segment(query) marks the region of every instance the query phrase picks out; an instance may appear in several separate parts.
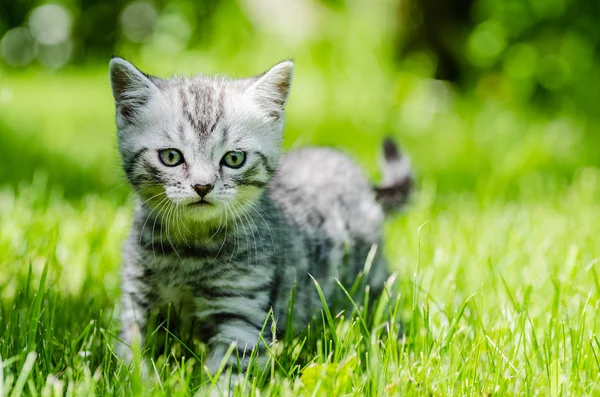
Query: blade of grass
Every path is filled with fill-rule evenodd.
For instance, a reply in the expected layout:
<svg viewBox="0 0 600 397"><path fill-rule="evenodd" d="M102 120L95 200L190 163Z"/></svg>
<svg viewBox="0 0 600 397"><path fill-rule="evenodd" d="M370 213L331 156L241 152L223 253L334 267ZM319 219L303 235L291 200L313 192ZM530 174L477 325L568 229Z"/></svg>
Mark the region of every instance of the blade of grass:
<svg viewBox="0 0 600 397"><path fill-rule="evenodd" d="M15 383L12 391L9 397L19 397L22 395L23 389L34 366L37 355L35 352L30 352L27 356L24 364Z"/></svg>
<svg viewBox="0 0 600 397"><path fill-rule="evenodd" d="M330 331L334 349L337 350L339 343L335 327L335 323L332 316L330 311L324 294L319 284L315 278L311 275L309 275L313 281L322 304L322 309L325 315L329 329Z"/></svg>
<svg viewBox="0 0 600 397"><path fill-rule="evenodd" d="M35 346L36 334L38 329L41 313L42 302L44 294L44 290L49 266L47 260L44 266L32 309L30 326L29 328L27 344L27 351L35 351Z"/></svg>

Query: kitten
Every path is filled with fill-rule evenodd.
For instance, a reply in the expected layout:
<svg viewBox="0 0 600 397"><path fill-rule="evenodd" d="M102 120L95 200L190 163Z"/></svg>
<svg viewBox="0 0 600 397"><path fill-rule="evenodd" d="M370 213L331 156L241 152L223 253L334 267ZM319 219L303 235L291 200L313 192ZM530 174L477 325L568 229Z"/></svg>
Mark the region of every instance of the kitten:
<svg viewBox="0 0 600 397"><path fill-rule="evenodd" d="M234 371L245 372L251 348L263 354L266 347L260 343L260 333L271 309L280 336L288 322L288 302L295 287L295 301L291 323L295 330L302 330L322 307L312 277L317 280L330 305L338 288L336 278L349 285L363 268L370 251L375 253L367 281L374 293L381 291L388 272L381 250L381 230L385 212L402 206L412 187L410 164L389 140L384 143L383 185L375 188L352 161L338 151L325 148L309 148L293 151L281 157L284 110L291 84L294 63L290 61L281 62L262 75L243 79L204 77L162 79L146 75L120 57L110 61L110 80L115 101L119 151L126 176L138 197L132 228L123 250L122 287L122 340L128 344L145 334L150 314L173 309L172 315L193 326L193 333L210 347L206 365L215 372L231 344L235 340L238 352L230 357L229 364Z"/></svg>

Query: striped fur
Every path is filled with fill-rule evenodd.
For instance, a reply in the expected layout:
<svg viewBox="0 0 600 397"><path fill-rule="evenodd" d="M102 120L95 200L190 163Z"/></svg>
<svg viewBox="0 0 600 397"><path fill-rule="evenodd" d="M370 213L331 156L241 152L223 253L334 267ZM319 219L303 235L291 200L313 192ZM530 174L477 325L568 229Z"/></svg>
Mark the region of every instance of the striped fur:
<svg viewBox="0 0 600 397"><path fill-rule="evenodd" d="M131 233L123 248L122 291L122 338L128 344L147 331L149 315L171 307L175 316L184 324L193 324L194 334L209 345L208 367L214 372L232 341L237 342L239 355L248 357L248 350L255 347L262 352L259 334L271 310L280 335L289 322L299 332L320 312L321 304L311 277L316 278L332 305L336 289L336 278L350 283L363 268L366 259L373 247L381 244L381 227L384 220L384 210L377 196L386 204L403 202L410 187L398 194L397 187L410 181L410 168L403 163L392 143L386 143L383 188L374 188L353 161L339 152L324 148L305 148L280 157L285 105L291 83L293 64L286 60L259 77L238 80L205 77L162 79L147 76L123 59L116 58L111 61L110 74L117 112L118 140L124 171L138 197ZM375 292L380 290L389 273L378 249L368 280ZM179 166L167 167L159 161L158 151L168 148L178 149L186 161ZM243 151L246 157L244 165L237 170L223 165L221 160L228 151ZM213 186L205 198L210 204L203 206L193 188L196 184ZM288 322L288 301L296 285L293 318ZM231 358L230 364L243 373L248 362ZM393 189L393 200L386 200L385 189Z"/></svg>

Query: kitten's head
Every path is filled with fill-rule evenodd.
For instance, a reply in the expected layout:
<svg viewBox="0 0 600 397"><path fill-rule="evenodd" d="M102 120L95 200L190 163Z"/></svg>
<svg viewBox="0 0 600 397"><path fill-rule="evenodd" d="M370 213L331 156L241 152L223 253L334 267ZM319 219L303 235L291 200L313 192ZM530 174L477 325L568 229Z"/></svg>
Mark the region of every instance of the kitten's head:
<svg viewBox="0 0 600 397"><path fill-rule="evenodd" d="M158 209L175 204L184 209L188 217L201 221L220 220L226 209L244 207L256 199L269 182L279 162L284 118L284 108L289 92L293 70L293 62L285 61L276 65L261 76L244 79L211 78L205 77L162 79L146 75L122 58L113 58L110 63L110 78L116 109L119 149L127 178L146 206Z"/></svg>

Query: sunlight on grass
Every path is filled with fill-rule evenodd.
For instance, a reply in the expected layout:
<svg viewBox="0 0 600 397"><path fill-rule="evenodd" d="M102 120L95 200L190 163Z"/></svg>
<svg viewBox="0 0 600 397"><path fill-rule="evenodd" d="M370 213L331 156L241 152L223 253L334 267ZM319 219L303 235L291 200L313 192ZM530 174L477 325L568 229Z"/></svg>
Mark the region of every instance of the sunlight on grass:
<svg viewBox="0 0 600 397"><path fill-rule="evenodd" d="M594 314L600 302L600 293L596 265L600 250L593 238L600 233L600 204L596 202L600 187L600 173L594 169L583 169L570 186L560 187L556 195L535 200L509 201L463 193L438 199L432 184L426 183L408 211L388 225L387 247L393 268L399 273L400 308L406 334L398 341L385 325L364 332L357 312L334 316L324 336L313 336L312 346L286 350L279 356L265 390L284 395L417 395L428 394L495 395L534 394L542 389L551 394L591 395L598 392L598 322ZM0 332L5 391L47 390L55 396L70 388L85 394L127 393L127 383L134 382L111 353L116 329L113 308L118 291L119 246L126 234L131 208L120 200L91 195L73 203L45 186L45 179L39 175L29 187L3 189L0 202L0 264L3 269L0 313L5 325ZM178 358L176 347L169 359L154 364L161 381L139 381L134 394L149 395L189 394L200 387L205 376L196 360ZM252 380L244 391L261 386ZM44 268L48 271L47 281L41 279Z"/></svg>

